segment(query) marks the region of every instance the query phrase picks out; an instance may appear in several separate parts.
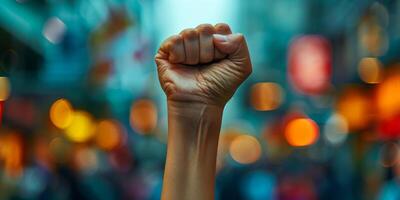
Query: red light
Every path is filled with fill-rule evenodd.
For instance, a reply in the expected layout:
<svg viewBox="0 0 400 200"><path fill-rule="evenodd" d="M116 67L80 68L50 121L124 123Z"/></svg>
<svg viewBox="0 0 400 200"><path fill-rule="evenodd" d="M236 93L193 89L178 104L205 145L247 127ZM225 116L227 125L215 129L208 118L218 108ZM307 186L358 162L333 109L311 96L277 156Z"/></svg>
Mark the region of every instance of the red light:
<svg viewBox="0 0 400 200"><path fill-rule="evenodd" d="M379 126L379 130L381 138L382 139L398 139L400 136L400 115L397 116L393 118L381 121L380 125Z"/></svg>
<svg viewBox="0 0 400 200"><path fill-rule="evenodd" d="M309 94L320 94L328 88L330 82L331 70L331 48L329 42L324 38L320 36L311 35L309 36L303 36L298 38L293 41L290 47L288 58L288 73L289 79L295 89L302 93Z"/></svg>

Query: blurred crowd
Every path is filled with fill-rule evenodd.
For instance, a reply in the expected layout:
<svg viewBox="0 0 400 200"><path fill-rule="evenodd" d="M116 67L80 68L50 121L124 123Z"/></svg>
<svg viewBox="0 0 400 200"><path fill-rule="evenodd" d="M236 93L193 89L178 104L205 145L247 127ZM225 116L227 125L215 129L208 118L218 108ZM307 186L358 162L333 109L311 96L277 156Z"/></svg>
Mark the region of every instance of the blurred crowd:
<svg viewBox="0 0 400 200"><path fill-rule="evenodd" d="M249 45L254 69L253 73L226 106L218 150L216 199L225 200L230 199L258 200L369 199L392 200L400 199L400 0L361 0L357 1L335 0L278 0L221 0L217 2L206 0L103 0L3 0L0 6L0 199L23 200L47 199L51 200L88 199L110 200L117 199L155 200L160 198L166 149L167 121L165 97L159 85L153 57L160 43L171 32L179 32L183 26L196 26L198 22L213 23L225 20L231 24L235 32L243 32Z"/></svg>

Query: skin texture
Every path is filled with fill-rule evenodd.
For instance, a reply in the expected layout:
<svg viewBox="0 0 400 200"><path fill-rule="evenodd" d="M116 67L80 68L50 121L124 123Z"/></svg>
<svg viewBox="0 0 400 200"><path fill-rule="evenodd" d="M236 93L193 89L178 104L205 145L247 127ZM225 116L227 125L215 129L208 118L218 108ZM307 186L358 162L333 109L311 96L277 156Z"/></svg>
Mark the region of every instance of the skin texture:
<svg viewBox="0 0 400 200"><path fill-rule="evenodd" d="M184 200L188 199L195 200L214 199L216 154L223 110L226 103L233 95L242 82L251 74L252 68L247 46L244 36L240 34L232 34L230 27L225 24L218 24L214 26L207 24L202 24L195 28L183 30L179 35L172 36L163 42L155 58L160 83L167 97L168 107L168 146L162 194L162 200Z"/></svg>

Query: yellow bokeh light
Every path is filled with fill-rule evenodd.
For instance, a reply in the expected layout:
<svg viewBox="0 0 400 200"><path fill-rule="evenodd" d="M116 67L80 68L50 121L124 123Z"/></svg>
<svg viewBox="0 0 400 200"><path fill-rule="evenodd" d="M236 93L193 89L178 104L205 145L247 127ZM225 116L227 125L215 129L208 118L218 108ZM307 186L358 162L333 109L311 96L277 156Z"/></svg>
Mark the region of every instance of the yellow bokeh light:
<svg viewBox="0 0 400 200"><path fill-rule="evenodd" d="M283 100L284 96L283 90L278 84L270 82L266 82L262 83L258 83L252 86L251 90L251 94L250 98L251 104L254 108L255 109L261 111L267 111L277 109L281 104Z"/></svg>
<svg viewBox="0 0 400 200"><path fill-rule="evenodd" d="M350 131L359 130L365 128L369 124L371 117L371 107L369 98L361 91L356 88L348 88L339 98L337 104L337 112L347 121L348 127Z"/></svg>
<svg viewBox="0 0 400 200"><path fill-rule="evenodd" d="M313 120L305 118L296 118L298 119L294 119L288 123L285 129L284 133L287 141L290 145L299 147L303 146L307 146L312 144L316 142L319 136L319 130L318 126Z"/></svg>
<svg viewBox="0 0 400 200"><path fill-rule="evenodd" d="M382 69L382 65L380 61L376 58L368 57L361 59L358 68L358 70L360 77L364 82L372 84L375 84L380 82L382 78L383 74Z"/></svg>
<svg viewBox="0 0 400 200"><path fill-rule="evenodd" d="M252 136L248 135L242 135L234 138L234 139L231 143L229 149L229 151L233 159L237 162L243 164L248 164L253 163L259 159L261 155L261 148L260 144L256 138Z"/></svg>
<svg viewBox="0 0 400 200"><path fill-rule="evenodd" d="M67 128L71 123L72 122L73 114L73 110L71 105L68 100L64 99L60 99L56 101L55 101L51 107L50 110L50 119L53 124L57 127L63 129Z"/></svg>
<svg viewBox="0 0 400 200"><path fill-rule="evenodd" d="M67 138L75 142L85 142L92 138L95 132L95 128L96 128L91 116L87 112L81 111L77 111L73 113L73 118L71 123L65 130Z"/></svg>
<svg viewBox="0 0 400 200"><path fill-rule="evenodd" d="M396 115L400 112L400 74L396 74L389 77L380 84L377 89L376 97L376 101L378 112L381 118L389 118Z"/></svg>
<svg viewBox="0 0 400 200"><path fill-rule="evenodd" d="M144 99L134 102L131 108L130 119L130 123L133 129L138 132L144 134L151 132L156 126L157 124L157 110L155 104L150 100Z"/></svg>
<svg viewBox="0 0 400 200"><path fill-rule="evenodd" d="M10 83L8 78L6 77L0 77L0 101L3 101L7 100L10 94Z"/></svg>
<svg viewBox="0 0 400 200"><path fill-rule="evenodd" d="M99 122L95 139L97 145L101 148L107 150L111 150L118 146L121 142L122 136L122 128L118 121L110 120L104 120L100 122Z"/></svg>

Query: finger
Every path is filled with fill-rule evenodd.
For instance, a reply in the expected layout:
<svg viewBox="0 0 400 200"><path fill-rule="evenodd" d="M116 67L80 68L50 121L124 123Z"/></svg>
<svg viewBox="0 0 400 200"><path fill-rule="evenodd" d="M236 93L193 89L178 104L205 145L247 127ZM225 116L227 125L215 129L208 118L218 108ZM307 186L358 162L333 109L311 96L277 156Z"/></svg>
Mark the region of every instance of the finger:
<svg viewBox="0 0 400 200"><path fill-rule="evenodd" d="M179 35L175 35L170 38L169 51L169 61L172 63L183 63L185 60L185 54L183 38Z"/></svg>
<svg viewBox="0 0 400 200"><path fill-rule="evenodd" d="M171 40L173 40L174 37L177 37L175 36L171 36L169 37L163 41L157 53L156 57L160 59L168 59L169 57L169 55L172 43Z"/></svg>
<svg viewBox="0 0 400 200"><path fill-rule="evenodd" d="M215 29L217 34L227 35L232 33L231 29L230 29L229 25L228 25L224 23L219 23L215 25ZM214 58L218 60L225 58L227 55L222 53L217 49L215 49L214 52Z"/></svg>
<svg viewBox="0 0 400 200"><path fill-rule="evenodd" d="M217 50L218 49L222 54L227 54L229 59L233 62L235 62L239 64L237 65L243 64L247 67L251 67L250 57L246 41L243 35L241 34L232 34L226 35L214 34L213 39L214 37L214 44Z"/></svg>
<svg viewBox="0 0 400 200"><path fill-rule="evenodd" d="M187 29L183 31L182 31L180 35L182 36L184 45L185 53L185 60L184 62L185 64L194 65L199 63L199 35L197 31L193 29Z"/></svg>
<svg viewBox="0 0 400 200"><path fill-rule="evenodd" d="M211 62L214 58L214 50L213 35L215 32L215 27L209 24L201 24L203 25L199 25L196 29L199 34L200 58L199 62L202 63L207 63Z"/></svg>
<svg viewBox="0 0 400 200"><path fill-rule="evenodd" d="M215 34L213 35L213 39L215 46L221 53L230 55L236 53L236 51L239 51L244 42L244 36L241 34L231 34L227 35Z"/></svg>
<svg viewBox="0 0 400 200"><path fill-rule="evenodd" d="M179 53L178 50L180 48L175 48L174 46L179 43L178 38L181 38L180 40L182 40L182 39L179 35L179 37L175 35L171 36L162 42L158 51L156 55L155 56L155 61L159 72L165 70L166 68L171 62L170 60L176 61L180 59L178 55L178 54L182 54L184 60L185 53Z"/></svg>

